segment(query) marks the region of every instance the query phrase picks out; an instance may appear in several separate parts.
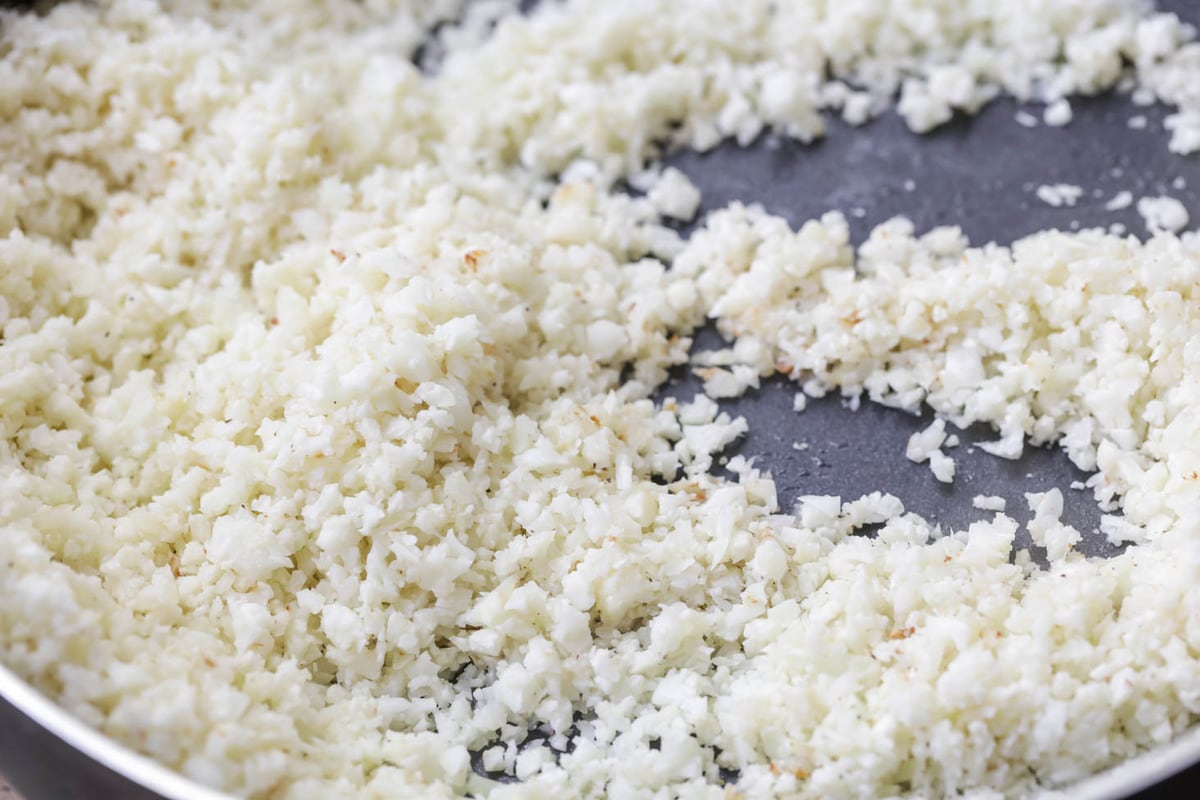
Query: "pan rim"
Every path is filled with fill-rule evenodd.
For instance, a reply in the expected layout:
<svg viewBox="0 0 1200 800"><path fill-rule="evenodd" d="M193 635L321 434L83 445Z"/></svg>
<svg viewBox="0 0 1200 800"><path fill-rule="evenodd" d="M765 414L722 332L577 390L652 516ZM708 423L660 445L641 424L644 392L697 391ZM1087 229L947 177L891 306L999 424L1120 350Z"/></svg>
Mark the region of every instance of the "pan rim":
<svg viewBox="0 0 1200 800"><path fill-rule="evenodd" d="M140 754L84 723L18 676L7 665L0 664L0 696L37 724L82 754L119 775L169 800L234 800L233 796L204 786ZM1060 800L1120 800L1169 778L1200 762L1200 723L1166 744L1145 752L1063 789L1042 791L1038 796Z"/></svg>
<svg viewBox="0 0 1200 800"><path fill-rule="evenodd" d="M233 800L232 796L201 785L131 749L86 724L55 703L4 665L0 663L0 695L15 708L44 729L90 759L123 777L169 800Z"/></svg>

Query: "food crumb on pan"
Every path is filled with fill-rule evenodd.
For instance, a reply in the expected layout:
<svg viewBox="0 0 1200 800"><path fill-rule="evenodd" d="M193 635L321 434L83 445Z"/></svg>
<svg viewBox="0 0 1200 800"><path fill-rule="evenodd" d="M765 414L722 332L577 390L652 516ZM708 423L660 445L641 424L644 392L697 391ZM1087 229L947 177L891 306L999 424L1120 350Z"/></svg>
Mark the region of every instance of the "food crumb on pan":
<svg viewBox="0 0 1200 800"><path fill-rule="evenodd" d="M996 511L1002 512L1006 510L1007 503L1005 498L1000 496L979 494L974 497L972 501L973 507L981 510Z"/></svg>
<svg viewBox="0 0 1200 800"><path fill-rule="evenodd" d="M1073 117L1073 112L1069 101L1064 98L1058 98L1045 107L1043 114L1043 120L1046 125L1053 127L1063 127L1069 124Z"/></svg>
<svg viewBox="0 0 1200 800"><path fill-rule="evenodd" d="M1189 222L1189 215L1187 210L1179 200L1168 196L1146 196L1138 200L1136 208L1146 225L1147 229L1153 233L1164 231L1174 233L1178 232L1186 228Z"/></svg>
<svg viewBox="0 0 1200 800"><path fill-rule="evenodd" d="M1122 190L1113 196L1105 205L1105 209L1109 211L1117 211L1125 209L1129 207L1133 204L1133 197L1132 193L1126 190Z"/></svg>
<svg viewBox="0 0 1200 800"><path fill-rule="evenodd" d="M1037 187L1036 194L1039 200L1053 207L1074 207L1078 200L1083 194L1083 189L1077 185L1067 184L1045 184Z"/></svg>

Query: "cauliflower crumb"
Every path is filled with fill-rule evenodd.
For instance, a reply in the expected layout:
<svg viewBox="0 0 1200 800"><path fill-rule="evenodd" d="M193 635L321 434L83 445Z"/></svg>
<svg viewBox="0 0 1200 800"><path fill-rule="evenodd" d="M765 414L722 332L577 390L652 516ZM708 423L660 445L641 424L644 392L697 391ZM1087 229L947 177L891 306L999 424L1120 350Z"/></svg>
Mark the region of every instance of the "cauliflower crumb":
<svg viewBox="0 0 1200 800"><path fill-rule="evenodd" d="M683 172L672 166L664 169L659 179L649 191L648 198L661 215L687 222L695 217L701 201L701 193Z"/></svg>
<svg viewBox="0 0 1200 800"><path fill-rule="evenodd" d="M1030 510L1035 514L1029 525L1029 532L1034 543L1046 549L1048 558L1052 563L1061 561L1081 538L1081 534L1074 528L1059 521L1063 508L1063 499L1061 491L1056 488L1043 493L1030 493L1026 494Z"/></svg>
<svg viewBox="0 0 1200 800"><path fill-rule="evenodd" d="M1177 232L1187 227L1189 223L1189 214L1181 202L1174 198L1163 196L1158 197L1143 197L1137 201L1137 211L1142 217L1148 229L1152 232Z"/></svg>
<svg viewBox="0 0 1200 800"><path fill-rule="evenodd" d="M1068 125L1071 121L1073 117L1072 109L1069 101L1064 98L1060 98L1049 104L1045 109L1043 113L1043 120L1046 125L1053 127L1062 127Z"/></svg>
<svg viewBox="0 0 1200 800"><path fill-rule="evenodd" d="M1082 187L1068 184L1055 184L1053 185L1042 185L1037 188L1036 195L1041 201L1053 207L1074 207L1083 193Z"/></svg>
<svg viewBox="0 0 1200 800"><path fill-rule="evenodd" d="M939 450L934 450L929 455L929 462L931 470L939 482L948 483L953 482L956 468L954 460Z"/></svg>
<svg viewBox="0 0 1200 800"><path fill-rule="evenodd" d="M1030 128L1038 127L1039 121L1036 116L1025 110L1018 110L1014 116L1016 122L1023 127Z"/></svg>
<svg viewBox="0 0 1200 800"><path fill-rule="evenodd" d="M749 365L735 364L729 370L717 367L699 367L694 370L704 381L704 393L715 400L740 396L749 388L759 388L759 378L758 371Z"/></svg>
<svg viewBox="0 0 1200 800"><path fill-rule="evenodd" d="M972 501L973 508L989 511L1004 512L1007 504L1005 498L1000 496L979 494L974 497Z"/></svg>
<svg viewBox="0 0 1200 800"><path fill-rule="evenodd" d="M1117 211L1125 209L1129 207L1133 204L1133 196L1131 192L1123 190L1114 195L1105 205L1105 209L1109 211Z"/></svg>
<svg viewBox="0 0 1200 800"><path fill-rule="evenodd" d="M947 438L944 420L938 418L923 430L913 434L909 438L906 449L906 457L917 463L922 463L930 459L931 454L940 448Z"/></svg>

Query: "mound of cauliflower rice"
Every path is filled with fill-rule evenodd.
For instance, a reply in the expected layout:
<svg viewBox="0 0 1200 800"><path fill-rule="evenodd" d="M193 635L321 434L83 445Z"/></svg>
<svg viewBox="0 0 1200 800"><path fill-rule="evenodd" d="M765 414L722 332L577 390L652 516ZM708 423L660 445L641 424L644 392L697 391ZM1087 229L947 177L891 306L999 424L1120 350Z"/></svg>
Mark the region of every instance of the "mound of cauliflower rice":
<svg viewBox="0 0 1200 800"><path fill-rule="evenodd" d="M904 219L881 225L857 251L836 212L796 229L752 206L718 209L682 238L701 198L684 176L654 162L667 149L752 141L765 130L804 140L820 136L827 111L863 123L893 103L915 131L927 130L1002 93L1048 105L1115 86L1173 105L1171 149L1200 150L1200 50L1189 27L1136 1L699 0L685 12L666 0L547 0L531 11L511 2L104 0L0 18L0 660L91 726L199 782L250 798L475 797L1017 797L1068 784L1178 736L1200 717L1200 238L1190 233L1137 239L1046 231L1009 246L970 247L954 227L918 235ZM1130 546L1111 560L1080 556L1057 489L1030 498L1042 566L1012 545L1019 525L1002 511L964 531L943 532L866 485L860 498L807 497L781 510L769 475L740 457L714 477L713 460L747 428L703 394L689 403L654 400L671 367L687 363L692 332L709 318L734 342L712 376L724 396L783 371L814 392L837 391L998 429L992 452L1014 458L1028 441L1061 443L1109 511L1102 534Z"/></svg>

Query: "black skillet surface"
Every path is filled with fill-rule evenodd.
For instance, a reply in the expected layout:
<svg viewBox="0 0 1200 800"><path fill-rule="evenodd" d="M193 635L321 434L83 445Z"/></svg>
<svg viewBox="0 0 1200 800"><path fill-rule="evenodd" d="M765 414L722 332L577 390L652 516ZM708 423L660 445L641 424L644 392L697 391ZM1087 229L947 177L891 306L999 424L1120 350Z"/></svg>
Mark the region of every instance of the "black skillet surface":
<svg viewBox="0 0 1200 800"><path fill-rule="evenodd" d="M1119 211L1105 211L1105 204L1122 189L1138 196L1167 194L1182 201L1195 220L1200 219L1200 163L1169 153L1161 108L1136 108L1127 97L1107 95L1074 101L1074 121L1065 129L1023 127L1013 117L1022 108L1010 100L998 100L980 113L923 136L914 135L894 113L856 130L832 120L827 138L812 146L768 140L746 150L727 144L705 154L680 153L667 160L690 176L703 193L703 210L720 209L732 201L757 202L796 225L834 208L845 212L855 241L861 243L872 227L898 214L911 218L920 232L939 225L958 224L974 244L1007 243L1038 230L1125 225L1130 234L1145 235L1145 225L1133 206ZM1024 494L1059 487L1064 495L1064 518L1085 535L1078 549L1089 555L1108 556L1117 552L1097 530L1101 513L1088 490L1071 490L1071 482L1086 480L1059 449L1029 448L1017 462L996 458L971 445L996 438L986 425L958 433L964 444L945 451L956 460L957 474L951 486L936 481L928 467L915 465L904 456L907 438L933 420L928 411L921 418L865 402L857 412L848 411L845 399L833 396L810 401L801 415L791 411L797 384L777 377L760 390L721 404L724 409L749 421L749 434L727 454L741 452L773 472L782 508L789 509L795 497L807 494L836 494L853 498L872 490L890 492L927 519L958 530L991 514L971 507L977 493L1006 497L1008 514L1023 523L1029 516ZM1073 207L1051 207L1035 195L1039 185L1077 184L1085 193ZM681 371L663 393L688 398L699 384ZM699 332L696 349L720 348L723 339L711 328ZM1127 119L1139 115L1147 117L1146 129L1130 129ZM1018 536L1018 548L1031 543Z"/></svg>
<svg viewBox="0 0 1200 800"><path fill-rule="evenodd" d="M1114 212L1104 206L1118 191L1130 191L1134 197L1168 195L1180 200L1190 212L1192 229L1200 222L1200 158L1170 154L1162 107L1136 107L1128 96L1111 94L1073 100L1074 119L1067 128L1025 127L1014 118L1021 109L1040 120L1040 109L998 99L973 118L960 118L928 135L914 135L893 112L857 130L831 119L827 136L811 147L765 139L746 150L727 143L706 154L681 153L668 158L703 191L702 213L736 201L759 204L797 225L834 208L846 213L855 242L861 242L872 227L898 214L911 218L919 232L940 225L959 225L974 244L1007 243L1038 230L1107 227L1116 222L1138 237L1148 234L1134 206ZM990 515L970 503L977 493L1006 497L1008 514L1024 524L1030 516L1023 494L1058 487L1064 495L1064 519L1085 534L1078 549L1092 556L1110 556L1116 551L1096 530L1101 514L1089 492L1072 490L1070 484L1087 478L1058 449L1028 448L1018 462L998 459L970 446L995 437L984 425L959 433L963 445L947 452L956 460L957 472L953 485L938 483L926 465L915 465L904 456L907 439L933 419L927 410L920 418L865 402L854 412L836 395L809 402L803 414L791 410L797 384L777 378L740 398L720 403L724 411L747 418L750 432L727 453L751 456L775 477L781 508L788 509L801 494L837 494L851 499L873 490L890 492L927 519L958 530ZM1131 800L1200 796L1199 764L1136 795ZM1060 183L1080 186L1085 192L1073 207L1052 207L1035 196L1039 185ZM1159 0L1158 7L1200 26L1200 4L1192 0ZM663 391L684 398L696 392L698 381L680 373ZM721 338L709 328L697 337L697 350L722 346ZM1021 532L1016 546L1030 546L1027 533ZM1129 119L1141 116L1146 127L1130 126Z"/></svg>
<svg viewBox="0 0 1200 800"><path fill-rule="evenodd" d="M1138 108L1126 97L1110 95L1073 102L1074 120L1066 129L1026 128L1014 121L1018 106L1007 100L996 101L974 118L959 119L931 134L916 137L892 114L856 130L832 120L828 137L811 147L765 139L745 150L729 144L704 155L681 153L669 158L704 191L704 211L719 208L733 200L759 203L797 224L833 208L846 211L856 242L874 225L900 213L911 218L921 231L940 224L959 224L974 243L1007 242L1040 229L1106 226L1117 221L1139 236L1146 232L1134 208L1109 213L1103 206L1118 191L1177 197L1200 222L1200 163L1167 152L1162 108ZM998 494L1008 499L1008 514L1026 520L1024 493L1059 486L1065 498L1064 518L1086 534L1080 549L1094 555L1112 554L1102 536L1089 536L1101 516L1088 493L1069 489L1071 482L1085 478L1058 450L1028 448L1022 460L1011 462L989 456L970 444L990 437L986 429L959 433L964 443L952 452L959 470L952 486L939 484L926 466L910 463L903 454L908 436L930 421L868 404L850 412L836 396L811 402L801 415L791 411L795 384L770 380L762 389L721 405L750 421L749 435L730 451L752 456L775 476L783 508L802 494L839 494L850 498L875 489L896 494L907 508L943 525L960 528L987 514L970 506L974 494ZM0 699L0 769L29 799L92 798L147 800L159 797L80 754ZM1141 799L1195 796L1200 787L1199 765L1135 797ZM1086 192L1074 207L1053 208L1035 197L1037 186L1060 183L1080 185ZM1200 23L1200 4L1189 0L1161 0L1158 6ZM683 376L662 390L684 398L696 389L693 381ZM709 330L699 337L699 348L719 346L719 338ZM1129 128L1128 119L1141 114L1149 122L1144 129Z"/></svg>
<svg viewBox="0 0 1200 800"><path fill-rule="evenodd" d="M811 146L767 140L745 150L729 143L705 154L681 153L668 158L703 191L702 212L722 208L732 201L758 203L796 226L833 208L845 212L855 242L861 242L874 226L899 214L912 219L919 233L946 223L961 226L973 244L1007 243L1036 231L1124 225L1130 234L1147 235L1135 206L1108 212L1104 205L1122 189L1140 196L1168 194L1187 206L1194 226L1200 219L1200 159L1170 154L1162 121L1168 112L1159 107L1138 108L1127 97L1110 94L1073 101L1074 120L1067 128L1024 127L1014 119L1020 109L1040 118L1040 111L1002 98L971 118L963 118L929 134L913 135L893 112L857 130L831 119L826 138ZM927 519L959 530L991 514L972 508L971 499L979 493L1006 497L1008 513L1022 523L1029 517L1024 494L1059 487L1064 495L1064 518L1085 534L1080 551L1102 557L1116 552L1101 535L1092 536L1102 515L1088 491L1070 490L1071 482L1088 478L1057 449L1029 448L1018 462L992 457L970 444L996 438L985 425L958 433L964 444L946 452L956 460L957 472L953 485L939 484L926 465L915 465L904 456L907 438L933 420L928 411L920 418L865 402L855 413L838 396L810 401L802 414L791 411L797 384L774 378L763 389L721 404L723 409L747 419L750 430L740 444L726 452L752 456L773 474L784 510L801 494L837 494L853 499L872 489L890 492ZM1073 207L1052 207L1035 196L1039 185L1077 184L1085 192ZM688 398L699 384L681 371L663 393ZM697 350L723 346L720 336L709 328L697 337ZM1200 3L1176 0L1180 15L1200 20ZM1129 128L1129 118L1146 117L1145 129Z"/></svg>

